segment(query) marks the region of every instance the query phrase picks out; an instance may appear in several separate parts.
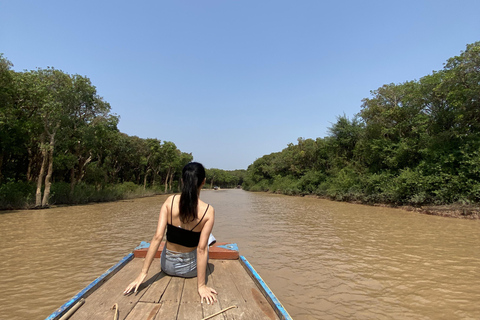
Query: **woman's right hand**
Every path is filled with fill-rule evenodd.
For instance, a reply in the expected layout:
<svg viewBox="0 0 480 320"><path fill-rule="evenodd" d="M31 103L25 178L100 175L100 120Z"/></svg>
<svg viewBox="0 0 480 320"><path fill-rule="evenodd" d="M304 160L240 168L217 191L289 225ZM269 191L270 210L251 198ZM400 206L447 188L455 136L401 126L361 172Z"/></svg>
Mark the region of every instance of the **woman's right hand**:
<svg viewBox="0 0 480 320"><path fill-rule="evenodd" d="M148 275L145 273L141 273L125 290L124 293L124 295L126 295L132 292L133 288L134 289L133 293L136 293L139 287L142 283L146 277Z"/></svg>

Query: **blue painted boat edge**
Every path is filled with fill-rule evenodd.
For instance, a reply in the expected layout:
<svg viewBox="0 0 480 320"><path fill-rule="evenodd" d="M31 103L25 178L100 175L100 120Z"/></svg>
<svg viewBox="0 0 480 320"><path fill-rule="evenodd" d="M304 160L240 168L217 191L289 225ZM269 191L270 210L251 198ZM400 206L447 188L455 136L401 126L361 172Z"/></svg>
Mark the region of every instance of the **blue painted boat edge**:
<svg viewBox="0 0 480 320"><path fill-rule="evenodd" d="M228 244L222 245L218 245L217 247L230 250L235 251L239 251L238 245L235 243L230 243Z"/></svg>
<svg viewBox="0 0 480 320"><path fill-rule="evenodd" d="M150 243L143 241L141 241L140 245L135 248L134 250L136 250L148 248L150 247Z"/></svg>
<svg viewBox="0 0 480 320"><path fill-rule="evenodd" d="M283 320L292 320L292 318L268 286L257 272L244 256L240 256L240 261L251 275L262 290L264 294L267 298L274 308L278 316Z"/></svg>
<svg viewBox="0 0 480 320"><path fill-rule="evenodd" d="M96 288L100 283L117 272L119 270L127 263L134 258L134 254L130 253L119 261L119 262L106 271L106 272L96 279L81 291L75 295L72 299L67 302L45 319L46 320L53 320L58 318L66 312L79 301L83 297L92 290Z"/></svg>

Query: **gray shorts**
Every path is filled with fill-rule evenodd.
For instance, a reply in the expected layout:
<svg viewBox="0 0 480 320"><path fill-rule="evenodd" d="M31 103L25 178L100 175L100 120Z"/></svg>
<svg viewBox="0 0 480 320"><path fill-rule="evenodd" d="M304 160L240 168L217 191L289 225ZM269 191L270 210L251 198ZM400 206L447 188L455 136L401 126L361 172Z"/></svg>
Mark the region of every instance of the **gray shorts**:
<svg viewBox="0 0 480 320"><path fill-rule="evenodd" d="M183 277L188 278L197 276L197 249L187 253L182 253L171 251L165 248L161 252L161 267L162 271L169 275Z"/></svg>

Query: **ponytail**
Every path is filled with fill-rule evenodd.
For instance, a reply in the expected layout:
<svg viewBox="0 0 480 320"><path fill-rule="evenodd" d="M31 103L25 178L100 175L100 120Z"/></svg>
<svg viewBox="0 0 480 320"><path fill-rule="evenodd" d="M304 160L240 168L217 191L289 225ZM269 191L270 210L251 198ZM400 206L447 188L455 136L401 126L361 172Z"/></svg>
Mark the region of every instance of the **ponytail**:
<svg viewBox="0 0 480 320"><path fill-rule="evenodd" d="M182 191L179 205L180 215L180 219L183 223L187 223L195 220L197 216L198 194L198 189L202 184L205 178L205 170L203 166L199 163L195 162L191 162L184 167L182 171Z"/></svg>

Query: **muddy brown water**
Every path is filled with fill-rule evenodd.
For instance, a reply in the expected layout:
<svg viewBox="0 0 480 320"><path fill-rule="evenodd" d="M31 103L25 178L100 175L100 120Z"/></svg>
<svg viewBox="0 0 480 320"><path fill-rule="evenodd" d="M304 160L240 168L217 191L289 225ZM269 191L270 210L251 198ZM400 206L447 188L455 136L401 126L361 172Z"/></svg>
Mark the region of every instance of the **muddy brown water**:
<svg viewBox="0 0 480 320"><path fill-rule="evenodd" d="M287 309L294 319L480 319L480 222L431 216L395 209L334 202L312 198L291 197L238 190L202 191L201 198L216 208L216 219L214 233L218 240L238 243L241 254L247 257ZM62 207L39 211L13 211L0 214L0 319L43 319L127 254L141 241L150 241L155 230L159 209L166 195L127 201L70 207Z"/></svg>

